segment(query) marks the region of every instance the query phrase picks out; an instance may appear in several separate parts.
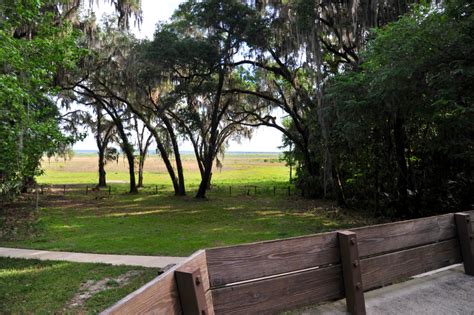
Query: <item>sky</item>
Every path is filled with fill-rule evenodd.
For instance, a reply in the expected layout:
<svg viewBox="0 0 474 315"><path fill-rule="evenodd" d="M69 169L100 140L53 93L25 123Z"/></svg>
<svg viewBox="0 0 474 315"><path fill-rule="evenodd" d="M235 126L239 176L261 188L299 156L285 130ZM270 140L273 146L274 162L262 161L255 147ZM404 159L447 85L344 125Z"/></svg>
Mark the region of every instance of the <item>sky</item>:
<svg viewBox="0 0 474 315"><path fill-rule="evenodd" d="M132 30L136 37L143 39L144 38L152 39L157 22L168 20L183 0L142 0L143 22L139 30L136 26ZM278 152L282 150L277 147L281 146L282 133L277 130L269 127L260 127L254 131L253 136L250 140L244 139L239 143L232 141L229 144L227 151L238 152ZM95 141L92 135L88 135L86 139L75 144L73 149L78 150L97 150ZM95 7L96 14L99 18L103 13L109 13L113 11L111 7L104 2L100 2L98 7ZM180 150L185 151L193 151L190 141L183 141L180 145ZM276 113L279 117L283 116Z"/></svg>

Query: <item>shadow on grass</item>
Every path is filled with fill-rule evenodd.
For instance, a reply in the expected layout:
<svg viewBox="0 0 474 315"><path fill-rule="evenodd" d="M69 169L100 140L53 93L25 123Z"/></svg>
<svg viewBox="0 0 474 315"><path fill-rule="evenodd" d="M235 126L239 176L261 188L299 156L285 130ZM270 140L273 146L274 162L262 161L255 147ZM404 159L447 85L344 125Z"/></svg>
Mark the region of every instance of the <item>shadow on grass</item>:
<svg viewBox="0 0 474 315"><path fill-rule="evenodd" d="M43 226L41 235L27 240L0 240L0 244L11 247L64 250L82 252L151 255L162 255L185 256L201 248L236 244L276 238L291 237L374 223L366 216L338 209L332 202L318 200L307 200L297 196L281 196L251 195L229 196L225 194L211 194L207 201L199 201L191 196L181 197L145 194L133 195L116 195L103 199L92 199L91 195L69 193L59 198L43 201L40 213Z"/></svg>

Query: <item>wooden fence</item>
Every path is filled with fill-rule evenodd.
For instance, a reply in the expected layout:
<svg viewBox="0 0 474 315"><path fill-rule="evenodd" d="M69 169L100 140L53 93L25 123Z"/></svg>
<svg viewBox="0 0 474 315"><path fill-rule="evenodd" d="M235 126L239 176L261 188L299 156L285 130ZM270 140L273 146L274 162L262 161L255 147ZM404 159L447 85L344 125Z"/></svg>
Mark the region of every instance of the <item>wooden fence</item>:
<svg viewBox="0 0 474 315"><path fill-rule="evenodd" d="M451 214L353 229L349 231L330 232L294 238L202 250L197 252L186 261L161 275L146 285L103 312L103 314L135 314L139 313L168 314L271 314L346 297L348 312L355 314L365 314L364 292L402 280L421 273L458 263L463 261L466 274L474 275L474 222L470 221L470 215L474 217L474 211L463 213Z"/></svg>
<svg viewBox="0 0 474 315"><path fill-rule="evenodd" d="M210 193L217 192L223 195L236 196L242 195L253 196L261 195L286 196L303 195L302 191L293 185L270 185L266 186L248 185L213 185L211 189L207 192ZM118 193L122 193L128 190L128 188L123 188L118 191L116 186L110 184L105 187L97 188L96 185L78 184L46 185L42 184L31 187L29 191L32 193L38 193L42 195L61 194L66 195L66 193L80 193L82 192L87 195L100 196L114 195ZM172 186L168 185L163 185L149 184L144 188L140 188L141 192L155 195L165 193L167 194L172 192ZM192 195L198 191L199 186L194 186L188 185L187 190L188 194ZM128 185L128 183L123 183L124 185Z"/></svg>

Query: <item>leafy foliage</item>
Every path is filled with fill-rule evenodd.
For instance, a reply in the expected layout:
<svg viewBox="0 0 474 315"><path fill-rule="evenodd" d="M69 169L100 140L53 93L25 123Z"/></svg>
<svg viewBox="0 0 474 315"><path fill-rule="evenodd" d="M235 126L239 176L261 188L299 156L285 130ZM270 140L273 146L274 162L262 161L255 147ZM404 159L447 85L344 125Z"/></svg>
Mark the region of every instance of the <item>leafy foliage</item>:
<svg viewBox="0 0 474 315"><path fill-rule="evenodd" d="M473 100L474 64L472 58L474 53L473 38L474 22L472 4L462 1L452 1L444 7L421 6L398 21L374 32L375 39L371 41L363 55L364 62L356 69L342 73L330 83L327 94L331 107L328 114L333 127L331 134L331 150L336 153L346 190L346 197L357 203L371 203L386 214L394 214L400 216L416 216L439 210L454 211L467 207L473 202L472 195L473 188L472 164L474 160L474 119Z"/></svg>
<svg viewBox="0 0 474 315"><path fill-rule="evenodd" d="M61 115L56 97L60 89L60 85L69 72L73 72L79 63L83 63L86 50L82 48L85 39L92 39L92 19L81 21L81 9L85 1L71 0L24 0L20 1L6 0L0 3L0 77L0 139L2 139L0 155L0 191L1 199L10 199L33 182L34 176L40 174L40 160L43 154L51 155L63 152L75 141L80 138L76 126L79 122L74 122L75 113ZM122 30L129 28L129 22L132 16L139 25L141 20L140 0L110 0L118 14L117 23ZM91 7L94 1L88 1ZM69 137L63 131L69 131Z"/></svg>
<svg viewBox="0 0 474 315"><path fill-rule="evenodd" d="M0 148L0 193L2 199L11 199L34 176L40 174L39 161L44 153L54 154L73 142L74 138L63 135L59 127L60 115L56 105L51 97L57 91L55 82L56 76L59 72L73 67L82 53L75 44L77 35L69 23L55 23L54 15L42 9L42 1L4 1L0 6L0 76L0 136L2 140Z"/></svg>

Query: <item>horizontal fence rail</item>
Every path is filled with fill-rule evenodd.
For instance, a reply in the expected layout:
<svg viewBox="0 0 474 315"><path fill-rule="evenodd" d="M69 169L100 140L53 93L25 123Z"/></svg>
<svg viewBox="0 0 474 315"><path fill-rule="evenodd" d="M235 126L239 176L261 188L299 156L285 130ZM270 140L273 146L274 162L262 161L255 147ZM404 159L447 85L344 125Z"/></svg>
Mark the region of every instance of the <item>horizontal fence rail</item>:
<svg viewBox="0 0 474 315"><path fill-rule="evenodd" d="M38 190L40 195L77 194L82 194L102 197L126 193L129 183L124 181L123 183L113 183L109 184L105 187L99 187L94 184L70 184L66 185L44 184L30 187L29 192L34 194ZM236 196L279 196L283 197L287 196L304 195L302 190L299 189L292 184L286 185L277 184L275 185L267 185L263 186L253 185L212 185L207 193L214 194ZM141 193L156 195L170 194L173 193L173 185L166 185L149 183L139 189ZM195 185L188 185L186 190L190 194L195 194L198 190L199 186Z"/></svg>
<svg viewBox="0 0 474 315"><path fill-rule="evenodd" d="M214 290L212 290L215 310L216 314L273 314L285 310L318 303L343 297L343 289L341 269L340 265L300 272L267 279L235 285Z"/></svg>
<svg viewBox="0 0 474 315"><path fill-rule="evenodd" d="M415 248L368 258L361 260L362 275L364 290L369 290L403 280L415 275L430 271L461 262L461 256L457 239L453 239L444 242L436 243Z"/></svg>
<svg viewBox="0 0 474 315"><path fill-rule="evenodd" d="M340 260L339 255L336 232L331 232L311 236L291 238L283 240L261 242L236 246L216 248L206 250L210 275L211 286L215 287L235 282L275 275L308 268L337 263Z"/></svg>
<svg viewBox="0 0 474 315"><path fill-rule="evenodd" d="M410 278L415 275L457 263L463 262L467 274L474 275L474 221L474 211L464 213L450 214L352 229L348 231L331 232L293 238L202 250L191 256L186 262L173 268L103 312L109 314L151 313L156 314L271 314L346 297L348 311L354 314L365 314L364 292Z"/></svg>

